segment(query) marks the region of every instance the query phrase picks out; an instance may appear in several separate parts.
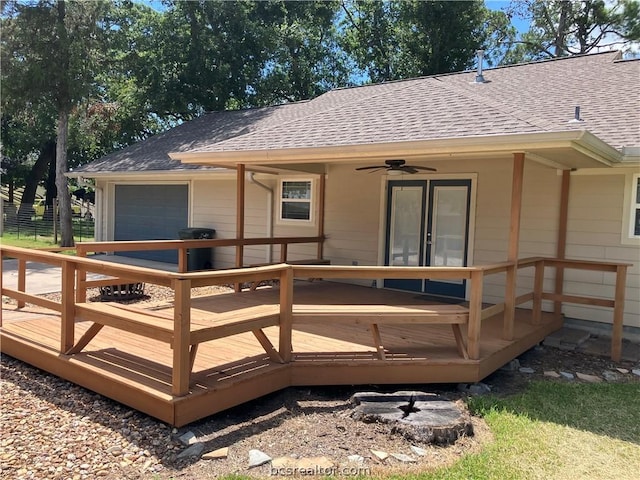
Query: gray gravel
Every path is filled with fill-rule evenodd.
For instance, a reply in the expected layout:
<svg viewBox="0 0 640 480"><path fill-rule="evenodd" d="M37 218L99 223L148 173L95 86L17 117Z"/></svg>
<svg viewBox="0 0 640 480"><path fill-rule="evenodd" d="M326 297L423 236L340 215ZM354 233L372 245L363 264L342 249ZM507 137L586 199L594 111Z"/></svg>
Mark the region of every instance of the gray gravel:
<svg viewBox="0 0 640 480"><path fill-rule="evenodd" d="M90 479L98 477L132 479L141 478L146 473L161 472L164 468L163 463L172 458L179 447L172 439L170 427L92 392L40 371L10 357L2 355L1 408L0 460L2 468L0 475L8 479Z"/></svg>

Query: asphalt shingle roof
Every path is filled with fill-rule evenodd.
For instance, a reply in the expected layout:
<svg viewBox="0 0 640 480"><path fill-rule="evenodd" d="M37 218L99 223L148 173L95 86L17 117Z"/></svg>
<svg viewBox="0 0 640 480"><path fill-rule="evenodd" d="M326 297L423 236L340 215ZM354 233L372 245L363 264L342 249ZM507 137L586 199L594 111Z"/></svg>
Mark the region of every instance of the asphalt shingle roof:
<svg viewBox="0 0 640 480"><path fill-rule="evenodd" d="M211 152L320 147L519 133L559 132L569 130L586 129L615 148L640 147L640 60L620 60L617 51L488 69L483 72L486 84L475 84L473 71L334 90L310 101L258 109L212 113L174 128L166 132L107 156L82 168L86 172L111 171L196 169L205 167L184 164L168 159L169 152ZM582 122L572 122L575 106L580 106Z"/></svg>

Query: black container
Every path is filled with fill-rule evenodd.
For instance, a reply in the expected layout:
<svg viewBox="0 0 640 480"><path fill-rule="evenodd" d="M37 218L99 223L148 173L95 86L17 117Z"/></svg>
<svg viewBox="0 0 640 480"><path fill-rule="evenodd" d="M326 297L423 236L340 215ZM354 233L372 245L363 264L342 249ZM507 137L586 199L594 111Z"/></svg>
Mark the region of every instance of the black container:
<svg viewBox="0 0 640 480"><path fill-rule="evenodd" d="M193 271L213 269L213 248L192 248L187 250L187 271ZM215 230L207 228L187 228L179 230L179 239L183 240L198 239L211 239L215 237Z"/></svg>

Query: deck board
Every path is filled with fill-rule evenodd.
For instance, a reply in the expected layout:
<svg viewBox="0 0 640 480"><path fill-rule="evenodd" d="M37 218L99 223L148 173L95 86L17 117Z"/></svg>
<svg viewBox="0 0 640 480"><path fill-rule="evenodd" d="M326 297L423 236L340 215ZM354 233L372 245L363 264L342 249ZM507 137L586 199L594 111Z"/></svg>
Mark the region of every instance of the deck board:
<svg viewBox="0 0 640 480"><path fill-rule="evenodd" d="M384 361L378 358L369 326L346 323L295 324L292 335L293 363L283 365L270 360L253 334L249 332L201 343L196 356L189 394L181 398L171 395L172 350L168 344L105 326L80 353L72 356L58 355L60 318L28 305L19 315L9 309L4 310L4 325L0 330L3 352L175 425L179 426L290 385L327 385L350 383L429 383L478 381L510 360L533 346L562 325L550 314L544 314L542 325L531 325L531 311L517 310L514 341L501 340L502 314L483 320L479 360L465 360L459 356L450 324L379 325L387 355ZM321 281L295 283L294 302L298 305L313 305L328 297L334 304L388 304L403 305L428 301L416 295ZM273 308L277 303L278 290L266 288L251 292L223 294L192 299L193 308L207 312L222 312L230 308ZM277 349L279 334L278 327L267 327L263 331ZM76 322L76 340L86 331L91 322ZM173 309L168 305L157 310L161 315L172 315Z"/></svg>

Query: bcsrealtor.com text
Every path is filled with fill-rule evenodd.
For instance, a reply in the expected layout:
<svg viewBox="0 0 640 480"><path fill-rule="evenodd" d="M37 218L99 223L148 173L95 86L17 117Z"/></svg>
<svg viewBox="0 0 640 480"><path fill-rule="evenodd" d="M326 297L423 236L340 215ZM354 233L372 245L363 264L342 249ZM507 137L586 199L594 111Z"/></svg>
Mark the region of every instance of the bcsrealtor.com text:
<svg viewBox="0 0 640 480"><path fill-rule="evenodd" d="M270 472L270 476L366 476L371 474L371 469L368 467L350 466L352 467L325 467L317 465L312 467L271 467Z"/></svg>

